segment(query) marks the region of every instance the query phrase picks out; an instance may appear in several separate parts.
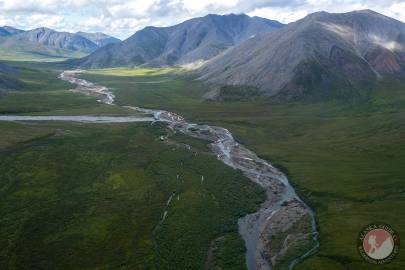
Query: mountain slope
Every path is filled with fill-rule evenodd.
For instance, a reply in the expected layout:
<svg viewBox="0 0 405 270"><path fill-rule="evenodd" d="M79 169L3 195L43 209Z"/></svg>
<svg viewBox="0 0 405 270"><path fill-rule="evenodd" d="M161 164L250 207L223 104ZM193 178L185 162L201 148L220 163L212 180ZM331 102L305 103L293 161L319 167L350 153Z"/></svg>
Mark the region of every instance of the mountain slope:
<svg viewBox="0 0 405 270"><path fill-rule="evenodd" d="M12 60L21 58L24 59L36 59L51 58L57 59L62 57L73 58L82 57L107 44L119 42L119 40L101 33L88 33L80 32L75 34L66 32L58 32L44 27L26 31L21 30L6 26L0 28L0 54L3 59L8 59Z"/></svg>
<svg viewBox="0 0 405 270"><path fill-rule="evenodd" d="M333 89L344 89L363 83L375 80L380 76L390 74L403 75L405 70L405 24L393 19L369 10L365 10L339 14L332 14L324 12L319 12L309 15L303 19L288 25L272 33L253 38L215 58L200 69L201 79L219 85L250 86L258 88L265 94L269 96L280 96L286 98L293 98L300 97L315 89L319 89L320 93L315 93L324 96L333 95Z"/></svg>
<svg viewBox="0 0 405 270"><path fill-rule="evenodd" d="M137 32L132 36L126 40L120 43L107 46L80 60L74 63L80 66L94 68L120 66L134 66L146 64L156 66L175 65L191 63L197 61L209 59L230 47L240 43L260 33L267 32L280 28L282 24L278 22L256 17L252 18L244 14L240 15L231 14L229 15L208 15L204 17L192 19L171 27L147 27Z"/></svg>
<svg viewBox="0 0 405 270"><path fill-rule="evenodd" d="M10 36L12 34L8 32L5 28L1 27L0 28L0 37Z"/></svg>
<svg viewBox="0 0 405 270"><path fill-rule="evenodd" d="M65 32L58 32L51 29L46 28L42 27L21 33L12 37L18 42L30 42L40 44L49 47L74 51L91 52L97 49L98 47L95 43L79 35L74 34Z"/></svg>
<svg viewBox="0 0 405 270"><path fill-rule="evenodd" d="M7 26L2 26L4 27L0 27L0 31L5 31L9 34L7 35L13 35L25 32L24 30L18 29L13 27Z"/></svg>

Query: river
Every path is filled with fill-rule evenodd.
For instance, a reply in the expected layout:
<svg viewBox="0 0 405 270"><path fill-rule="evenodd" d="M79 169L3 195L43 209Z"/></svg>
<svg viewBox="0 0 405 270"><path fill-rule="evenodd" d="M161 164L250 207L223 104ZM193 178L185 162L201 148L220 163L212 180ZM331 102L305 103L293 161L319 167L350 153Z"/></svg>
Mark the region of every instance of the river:
<svg viewBox="0 0 405 270"><path fill-rule="evenodd" d="M247 266L249 270L259 270L272 269L294 245L304 239L310 244L305 252L297 255L288 263L290 270L304 258L314 253L318 249L317 233L313 211L300 199L284 174L268 162L260 158L256 154L234 140L232 134L226 128L201 124L189 123L184 118L177 114L163 110L153 110L130 106L122 106L139 112L140 116L117 117L95 116L20 116L6 115L0 116L0 121L68 121L92 123L159 122L166 122L169 128L183 133L192 137L209 141L211 150L216 154L217 158L225 164L240 171L249 179L263 188L266 192L266 199L260 206L257 212L246 215L238 220L239 232L245 242ZM76 77L82 70L75 70L71 71L65 71L59 75L60 79L76 85L71 91L78 92L96 97L98 101L110 105L114 105L115 96L107 87L81 79ZM292 226L299 222L311 228L310 232L288 231ZM271 238L278 234L285 235L281 246L276 248L272 245Z"/></svg>

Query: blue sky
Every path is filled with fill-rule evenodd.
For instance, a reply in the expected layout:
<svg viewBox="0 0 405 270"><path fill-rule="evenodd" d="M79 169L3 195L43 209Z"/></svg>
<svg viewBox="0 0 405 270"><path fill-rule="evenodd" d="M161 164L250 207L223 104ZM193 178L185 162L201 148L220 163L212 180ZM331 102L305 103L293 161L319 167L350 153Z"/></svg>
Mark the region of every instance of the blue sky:
<svg viewBox="0 0 405 270"><path fill-rule="evenodd" d="M246 13L252 16L259 16L280 21L286 23L299 19L312 12L323 10L330 12L344 12L361 9L371 9L405 22L405 1L391 0L366 0L360 1L346 0L340 1L318 0L201 0L0 0L0 25L8 25L28 29L44 26L60 31L74 32L79 31L96 32L100 31L123 39L131 35L136 31L148 25L159 26L166 26L176 24L193 17L203 16L209 13L225 14L232 13Z"/></svg>

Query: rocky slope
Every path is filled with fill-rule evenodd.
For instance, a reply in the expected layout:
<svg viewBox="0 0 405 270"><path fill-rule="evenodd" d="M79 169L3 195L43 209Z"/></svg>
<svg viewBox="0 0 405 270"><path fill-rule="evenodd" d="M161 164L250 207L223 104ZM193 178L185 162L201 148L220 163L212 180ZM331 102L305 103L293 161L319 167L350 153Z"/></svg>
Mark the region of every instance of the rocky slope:
<svg viewBox="0 0 405 270"><path fill-rule="evenodd" d="M128 66L149 65L154 66L177 65L186 64L209 59L230 47L240 43L260 33L269 32L279 28L283 25L278 22L256 17L250 17L246 15L239 15L232 14L228 15L208 15L204 17L192 19L171 27L147 27L137 32L126 40L120 43L107 46L98 50L92 54L74 63L82 67L92 68L122 66Z"/></svg>
<svg viewBox="0 0 405 270"><path fill-rule="evenodd" d="M317 95L328 96L336 94L336 89L348 89L352 87L373 81L382 76L391 75L403 76L405 72L405 24L401 22L369 10L363 10L346 13L336 14L321 12L311 14L274 32L252 38L209 61L200 71L201 79L217 85L248 86L256 88L266 95L287 98L299 98L309 92L317 90ZM221 95L219 90L215 95Z"/></svg>

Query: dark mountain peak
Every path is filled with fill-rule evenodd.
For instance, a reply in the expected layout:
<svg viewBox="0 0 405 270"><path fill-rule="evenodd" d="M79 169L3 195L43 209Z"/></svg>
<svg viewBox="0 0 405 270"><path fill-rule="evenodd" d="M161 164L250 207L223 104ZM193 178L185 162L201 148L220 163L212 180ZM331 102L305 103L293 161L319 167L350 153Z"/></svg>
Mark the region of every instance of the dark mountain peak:
<svg viewBox="0 0 405 270"><path fill-rule="evenodd" d="M139 31L157 31L162 28L165 28L163 27L150 26L146 26L146 27Z"/></svg>
<svg viewBox="0 0 405 270"><path fill-rule="evenodd" d="M55 33L56 31L52 29L45 27L40 27L33 29L26 32L48 32Z"/></svg>
<svg viewBox="0 0 405 270"><path fill-rule="evenodd" d="M351 15L354 18L360 19L369 20L368 23L372 23L372 20L379 20L392 23L394 24L398 24L399 23L404 24L404 22L398 20L385 15L377 12L370 9L366 9L364 10L359 10L351 12L346 13L347 15Z"/></svg>
<svg viewBox="0 0 405 270"><path fill-rule="evenodd" d="M385 16L373 10L369 9L364 9L362 10L357 10L350 12L347 13L360 14L367 14L372 15L383 16Z"/></svg>
<svg viewBox="0 0 405 270"><path fill-rule="evenodd" d="M256 17L251 17L243 13L235 14L236 13L231 13L229 14L220 15L216 14L209 14L205 16L200 18L200 20L204 21L206 20L210 20L216 23L240 23L248 21L264 20L263 21L267 20L267 19Z"/></svg>
<svg viewBox="0 0 405 270"><path fill-rule="evenodd" d="M244 41L258 34L272 31L281 27L282 24L262 18L254 17L252 18L245 14L229 14L223 15L209 14L203 17L194 18L173 26L167 27L158 27L148 26L137 32L123 42L104 48L98 50L91 55L80 60L79 65L83 67L100 67L123 66L151 65L155 66L176 65L188 64L207 60L217 55L223 51Z"/></svg>
<svg viewBox="0 0 405 270"><path fill-rule="evenodd" d="M327 16L332 14L334 13L330 13L326 11L318 11L311 13L306 16L309 17L320 17Z"/></svg>
<svg viewBox="0 0 405 270"><path fill-rule="evenodd" d="M331 13L324 11L315 12L308 15L301 20L319 20L323 21L332 20L339 20L343 21L344 20L352 22L354 21L359 22L363 21L370 24L375 23L375 20L395 22L400 22L400 21L377 12L370 9L366 9L362 10L357 10L344 13Z"/></svg>
<svg viewBox="0 0 405 270"><path fill-rule="evenodd" d="M318 12L311 13L306 16L300 20L297 21L297 22L305 20L312 21L321 19L326 18L334 15L332 14L334 13L330 13L325 11L316 11Z"/></svg>

